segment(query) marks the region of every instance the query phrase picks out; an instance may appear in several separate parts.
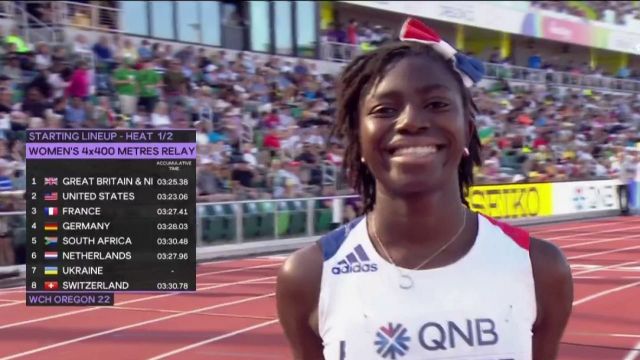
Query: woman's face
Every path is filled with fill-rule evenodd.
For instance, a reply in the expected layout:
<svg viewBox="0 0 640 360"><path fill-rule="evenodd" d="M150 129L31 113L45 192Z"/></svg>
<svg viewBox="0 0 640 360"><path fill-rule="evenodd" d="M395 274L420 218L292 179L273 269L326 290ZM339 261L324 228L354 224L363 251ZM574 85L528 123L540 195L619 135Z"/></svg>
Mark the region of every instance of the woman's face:
<svg viewBox="0 0 640 360"><path fill-rule="evenodd" d="M361 150L367 166L384 190L396 194L422 193L439 190L454 183L456 188L458 183L457 171L464 149L468 143L467 130L460 87L449 70L440 62L424 57L409 57L396 61L382 79L363 95L359 108Z"/></svg>

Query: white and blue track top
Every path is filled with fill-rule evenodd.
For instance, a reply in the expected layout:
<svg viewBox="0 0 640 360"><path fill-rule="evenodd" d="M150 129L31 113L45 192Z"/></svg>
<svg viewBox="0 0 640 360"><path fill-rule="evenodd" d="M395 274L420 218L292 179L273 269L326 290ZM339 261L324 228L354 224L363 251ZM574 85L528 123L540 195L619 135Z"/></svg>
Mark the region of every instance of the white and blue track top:
<svg viewBox="0 0 640 360"><path fill-rule="evenodd" d="M440 268L413 271L407 270L415 282L411 289L400 289L398 269L378 254L369 238L364 217L359 218L322 237L319 241L324 259L318 312L320 333L324 346L325 360L433 360L532 360L532 329L537 313L534 281L529 253L529 236L527 232L478 214L479 222L478 233L473 246L465 256L456 262Z"/></svg>

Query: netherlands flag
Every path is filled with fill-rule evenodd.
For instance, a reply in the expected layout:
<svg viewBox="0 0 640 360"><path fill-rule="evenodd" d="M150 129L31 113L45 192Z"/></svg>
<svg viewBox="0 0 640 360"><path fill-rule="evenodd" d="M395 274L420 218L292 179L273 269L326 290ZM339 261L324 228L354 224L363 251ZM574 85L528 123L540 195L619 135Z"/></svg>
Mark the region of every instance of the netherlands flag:
<svg viewBox="0 0 640 360"><path fill-rule="evenodd" d="M45 214L49 215L50 216L57 216L58 214L58 208L56 207L45 207L44 210Z"/></svg>
<svg viewBox="0 0 640 360"><path fill-rule="evenodd" d="M44 255L45 259L57 259L58 257L58 253L54 251L46 251Z"/></svg>

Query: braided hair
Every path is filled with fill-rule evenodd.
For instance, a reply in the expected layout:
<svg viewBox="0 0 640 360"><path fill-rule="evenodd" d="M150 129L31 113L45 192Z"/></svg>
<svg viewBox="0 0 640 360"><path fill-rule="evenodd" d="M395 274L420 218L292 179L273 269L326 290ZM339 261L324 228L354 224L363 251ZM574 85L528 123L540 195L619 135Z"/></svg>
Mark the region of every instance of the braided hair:
<svg viewBox="0 0 640 360"><path fill-rule="evenodd" d="M464 86L463 81L452 60L447 60L431 47L423 44L410 42L395 42L359 56L346 66L337 82L338 94L336 121L332 130L331 135L347 141L343 163L343 169L347 173L350 184L361 196L364 202L363 211L366 213L372 210L375 204L376 185L375 178L366 165L361 160L362 155L359 134L359 117L361 101L364 94L383 78L393 64L404 58L415 56L429 58L442 63L451 72L460 88L465 118L471 125L471 137L468 144L469 156L463 157L458 169L459 186L462 202L467 205L466 197L469 187L473 182L473 165L481 166L481 144L475 125L475 118L478 113L478 109L468 88Z"/></svg>

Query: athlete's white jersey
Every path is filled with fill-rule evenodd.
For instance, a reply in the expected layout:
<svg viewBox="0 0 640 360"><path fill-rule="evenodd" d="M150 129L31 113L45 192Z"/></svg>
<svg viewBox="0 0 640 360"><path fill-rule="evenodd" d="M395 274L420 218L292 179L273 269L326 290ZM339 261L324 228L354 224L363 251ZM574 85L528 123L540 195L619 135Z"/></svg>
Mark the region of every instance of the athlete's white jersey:
<svg viewBox="0 0 640 360"><path fill-rule="evenodd" d="M365 218L359 218L321 238L324 260L319 303L319 331L324 343L325 360L367 360L381 359L402 360L451 359L480 360L532 360L532 328L537 313L534 282L529 254L529 235L524 231L478 214L479 223L478 234L473 246L465 256L456 262L444 267L426 270L402 270L411 274L414 284L410 289L399 288L400 274L397 268L382 258L373 246L367 232Z"/></svg>

